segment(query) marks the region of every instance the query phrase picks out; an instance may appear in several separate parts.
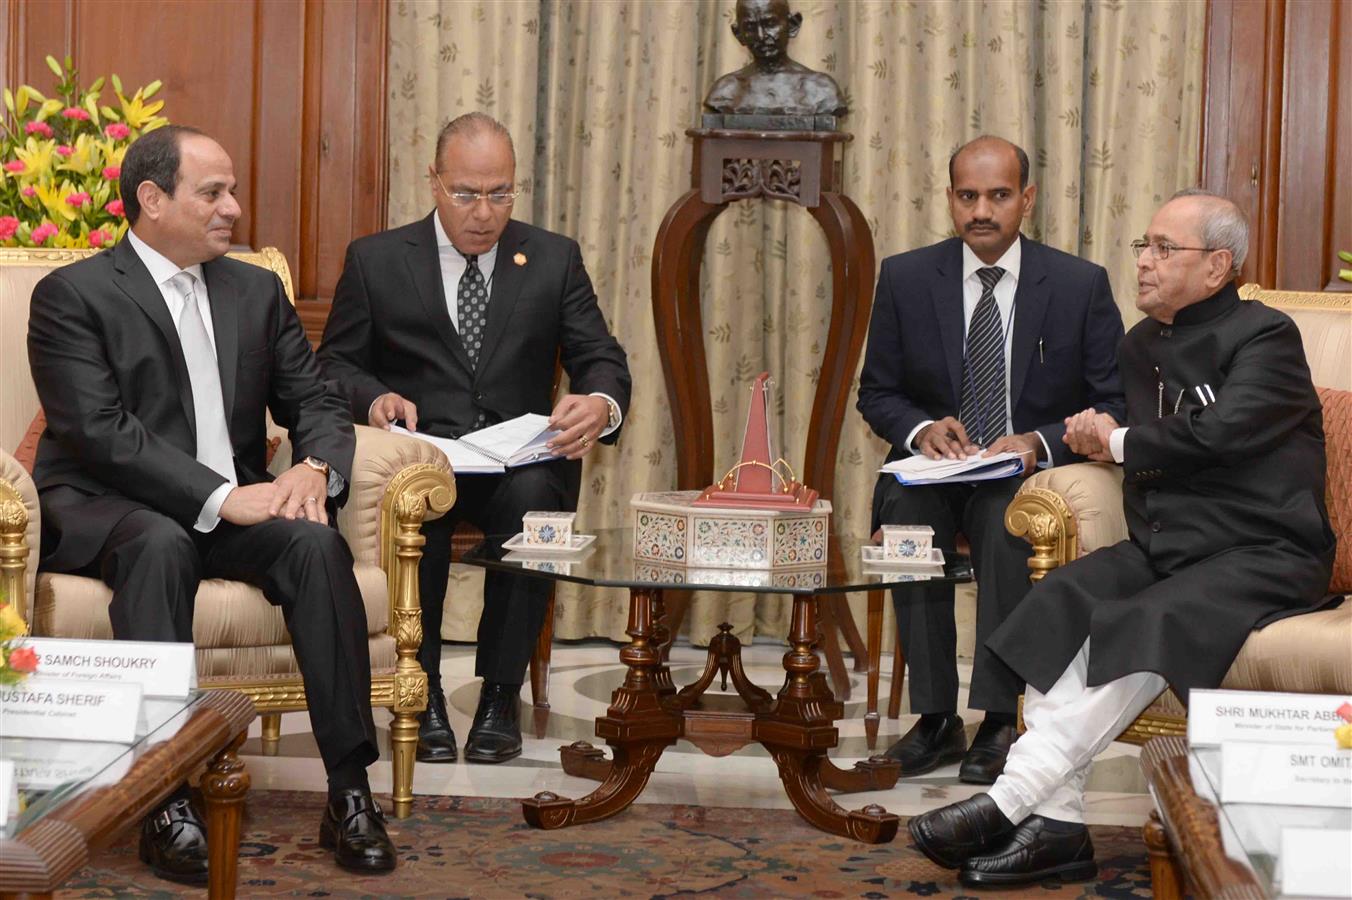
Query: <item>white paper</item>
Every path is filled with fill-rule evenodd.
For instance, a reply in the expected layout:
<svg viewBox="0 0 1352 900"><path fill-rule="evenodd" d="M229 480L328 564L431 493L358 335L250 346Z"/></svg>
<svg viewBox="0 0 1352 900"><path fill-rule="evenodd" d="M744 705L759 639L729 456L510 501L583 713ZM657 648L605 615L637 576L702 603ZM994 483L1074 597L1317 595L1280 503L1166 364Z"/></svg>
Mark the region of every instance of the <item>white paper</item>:
<svg viewBox="0 0 1352 900"><path fill-rule="evenodd" d="M1342 704L1352 701L1352 696L1194 689L1189 692L1188 737L1190 746L1214 746L1229 741L1276 743L1308 743L1332 747L1334 731L1343 721L1336 711Z"/></svg>
<svg viewBox="0 0 1352 900"><path fill-rule="evenodd" d="M44 791L75 782L84 782L101 773L98 783L116 782L128 770L136 755L130 751L127 745L104 742L82 742L51 740L5 738L0 744L6 759L14 764L16 782L23 790ZM119 763L108 772L103 772L114 762Z"/></svg>
<svg viewBox="0 0 1352 900"><path fill-rule="evenodd" d="M1352 830L1286 828L1281 831L1281 852L1278 860L1281 870L1281 890L1283 894L1316 897L1352 898Z"/></svg>
<svg viewBox="0 0 1352 900"><path fill-rule="evenodd" d="M44 678L31 676L21 685L0 688L0 737L49 738L80 741L104 741L129 744L135 740L140 714L142 690L139 684L129 683L81 681L61 678Z"/></svg>
<svg viewBox="0 0 1352 900"><path fill-rule="evenodd" d="M505 472L504 465L453 439L437 437L418 432L411 432L399 426L390 426L390 432L424 441L440 449L447 457L455 475L478 474L501 474Z"/></svg>
<svg viewBox="0 0 1352 900"><path fill-rule="evenodd" d="M24 642L38 654L38 672L42 678L66 678L86 681L140 684L144 697L186 699L196 684L196 664L193 643L180 643L29 638Z"/></svg>
<svg viewBox="0 0 1352 900"><path fill-rule="evenodd" d="M437 437L418 432L411 432L399 426L391 426L391 432L425 441L443 451L456 474L502 474L507 468L536 462L547 462L558 458L544 445L560 432L548 428L548 417L537 414L526 414L454 439Z"/></svg>
<svg viewBox="0 0 1352 900"><path fill-rule="evenodd" d="M8 822L12 815L17 814L18 804L18 783L15 777L15 764L10 758L0 759L0 829Z"/></svg>
<svg viewBox="0 0 1352 900"><path fill-rule="evenodd" d="M934 460L922 455L908 456L886 464L878 471L897 475L903 484L929 484L951 482L967 482L1000 479L1020 474L1023 470L1023 456L1014 452L1004 452L986 456L977 455L958 460L941 459Z"/></svg>
<svg viewBox="0 0 1352 900"><path fill-rule="evenodd" d="M1223 804L1240 803L1326 807L1352 810L1352 750L1336 750L1331 737L1325 748L1306 744L1287 744L1228 742L1221 745L1221 800Z"/></svg>

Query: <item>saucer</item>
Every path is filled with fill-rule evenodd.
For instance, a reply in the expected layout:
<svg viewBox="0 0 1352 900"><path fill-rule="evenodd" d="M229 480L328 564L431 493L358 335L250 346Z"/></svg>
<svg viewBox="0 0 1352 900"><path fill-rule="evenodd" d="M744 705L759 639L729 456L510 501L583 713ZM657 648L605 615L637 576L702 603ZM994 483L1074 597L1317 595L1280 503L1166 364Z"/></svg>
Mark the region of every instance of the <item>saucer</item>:
<svg viewBox="0 0 1352 900"><path fill-rule="evenodd" d="M928 570L935 566L943 566L944 558L942 550L936 547L931 548L930 559L887 559L883 557L884 547L872 545L862 545L861 550L862 562L873 567L903 570L908 569L919 569Z"/></svg>
<svg viewBox="0 0 1352 900"><path fill-rule="evenodd" d="M529 545L524 542L524 533L519 533L503 543L503 549L533 556L565 557L577 554L589 547L596 539L596 535L574 533L571 537L571 544L568 548L545 545Z"/></svg>

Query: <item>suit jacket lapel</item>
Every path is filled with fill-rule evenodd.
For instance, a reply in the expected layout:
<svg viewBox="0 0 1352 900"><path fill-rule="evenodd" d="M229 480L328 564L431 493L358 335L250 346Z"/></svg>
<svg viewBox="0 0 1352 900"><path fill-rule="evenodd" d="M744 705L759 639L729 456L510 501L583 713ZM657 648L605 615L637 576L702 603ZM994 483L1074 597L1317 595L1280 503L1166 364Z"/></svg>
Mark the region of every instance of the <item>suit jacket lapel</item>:
<svg viewBox="0 0 1352 900"><path fill-rule="evenodd" d="M409 240L406 250L406 262L415 288L424 306L430 323L452 352L453 357L472 375L473 370L463 344L455 330L449 314L440 265L432 216L434 212L426 218L417 238Z"/></svg>
<svg viewBox="0 0 1352 900"><path fill-rule="evenodd" d="M526 244L526 234L510 220L499 240L487 313L487 321L478 363L480 371L484 370L503 334L522 287L529 263L517 264L518 253L525 260L527 255L522 251Z"/></svg>
<svg viewBox="0 0 1352 900"><path fill-rule="evenodd" d="M225 268L213 261L203 264L203 273L207 288L223 396L223 405L227 420L227 428L232 423L238 366L239 337L238 328L238 309L235 284Z"/></svg>
<svg viewBox="0 0 1352 900"><path fill-rule="evenodd" d="M1043 333L1043 326L1049 303L1049 293L1041 245L1020 236L1022 244L1021 270L1015 297L1013 330L1011 351L1010 410L1017 410L1019 401L1038 342Z"/></svg>
<svg viewBox="0 0 1352 900"><path fill-rule="evenodd" d="M129 241L122 241L113 248L112 257L115 270L114 283L150 318L164 339L175 374L175 385L191 431L195 432L195 409L192 398L190 379L178 334L161 292Z"/></svg>
<svg viewBox="0 0 1352 900"><path fill-rule="evenodd" d="M965 355L961 241L953 238L950 251L945 253L938 268L938 276L932 288L932 297L953 393L953 409L956 416L960 407Z"/></svg>

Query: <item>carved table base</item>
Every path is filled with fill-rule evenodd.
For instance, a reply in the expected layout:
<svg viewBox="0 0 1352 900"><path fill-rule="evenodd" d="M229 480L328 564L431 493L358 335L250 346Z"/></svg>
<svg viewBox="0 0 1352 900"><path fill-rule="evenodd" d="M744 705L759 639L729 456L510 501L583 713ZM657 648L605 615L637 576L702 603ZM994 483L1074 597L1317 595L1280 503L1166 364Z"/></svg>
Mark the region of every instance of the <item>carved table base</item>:
<svg viewBox="0 0 1352 900"><path fill-rule="evenodd" d="M697 681L677 692L672 685L663 650L671 638L661 619L661 591L638 589L631 591L628 633L633 640L619 654L628 669L624 684L614 692L607 714L597 720L596 732L613 750L609 761L602 750L582 741L560 749L565 773L603 782L591 794L573 801L546 791L522 802L525 821L538 828L555 828L606 818L625 809L643 790L661 753L681 737L713 756L724 756L753 741L763 744L776 761L786 791L795 808L806 820L826 831L872 844L894 839L900 819L874 804L852 812L840 807L828 793L889 789L898 781L899 764L884 757L873 757L846 770L836 766L826 755L839 741L834 722L843 716L843 704L834 697L815 653L819 596L795 596L789 650L784 657L785 683L776 696L752 684L743 669L739 642L725 623L710 645L705 669ZM717 675L732 684L737 696L705 694Z"/></svg>

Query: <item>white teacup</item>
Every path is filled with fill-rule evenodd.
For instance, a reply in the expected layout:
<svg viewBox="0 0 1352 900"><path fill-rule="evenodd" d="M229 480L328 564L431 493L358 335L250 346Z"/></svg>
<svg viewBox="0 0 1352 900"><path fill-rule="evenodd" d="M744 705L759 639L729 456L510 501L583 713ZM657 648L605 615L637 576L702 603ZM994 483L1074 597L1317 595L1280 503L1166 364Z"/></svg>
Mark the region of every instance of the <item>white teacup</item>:
<svg viewBox="0 0 1352 900"><path fill-rule="evenodd" d="M572 512L546 511L526 512L523 518L523 543L528 546L541 546L570 548L572 544L573 524L576 514Z"/></svg>
<svg viewBox="0 0 1352 900"><path fill-rule="evenodd" d="M929 526L921 525L883 525L883 558L889 560L930 560L934 530Z"/></svg>

